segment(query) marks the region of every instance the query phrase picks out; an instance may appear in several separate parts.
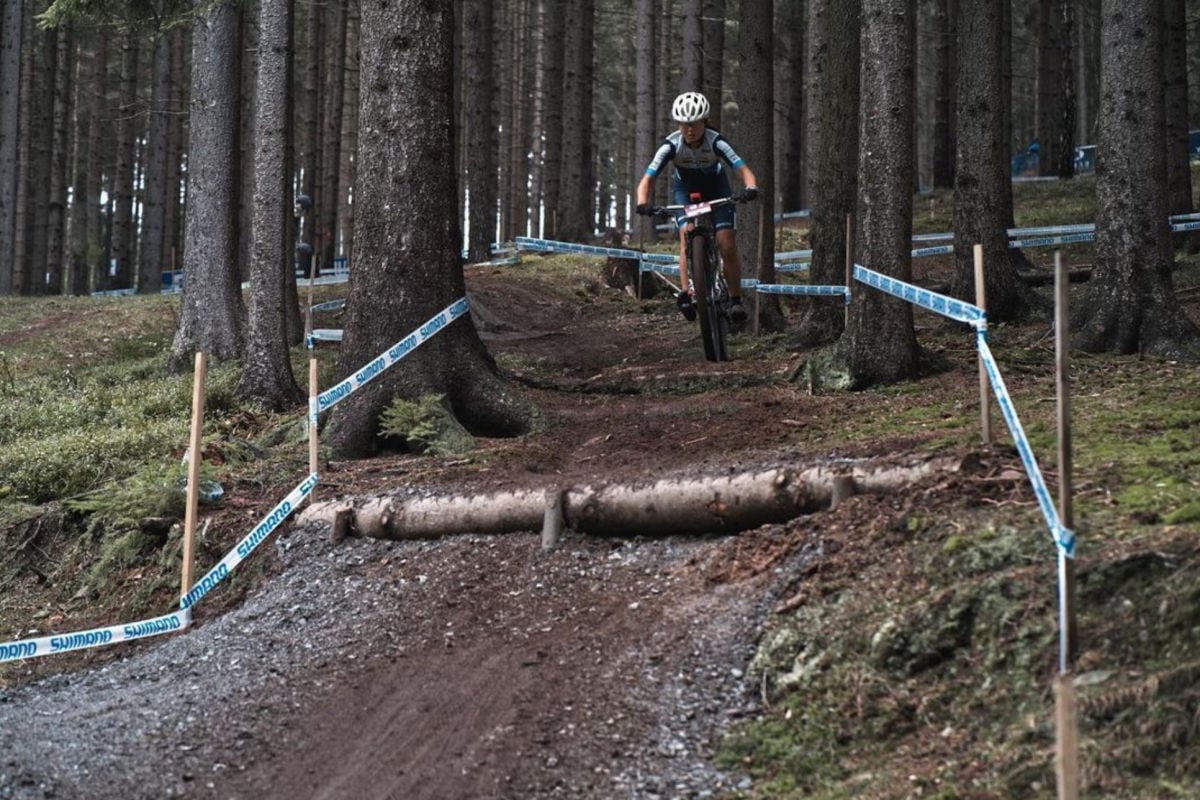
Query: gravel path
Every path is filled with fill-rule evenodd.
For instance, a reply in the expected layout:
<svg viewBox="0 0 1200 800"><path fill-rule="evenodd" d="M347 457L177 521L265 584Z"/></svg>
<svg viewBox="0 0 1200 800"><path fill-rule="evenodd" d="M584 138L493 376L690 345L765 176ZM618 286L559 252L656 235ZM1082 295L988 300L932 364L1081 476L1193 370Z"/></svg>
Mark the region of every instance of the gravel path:
<svg viewBox="0 0 1200 800"><path fill-rule="evenodd" d="M217 619L205 619L201 602L197 627L169 639L124 645L126 655L99 668L53 677L0 693L0 798L522 797L633 798L716 797L749 788L746 776L720 773L708 760L723 728L754 711L754 695L744 674L777 572L738 583L714 583L704 577L728 552L731 539L590 541L569 536L554 552L543 552L537 536L459 537L433 542L386 542L352 539L333 546L319 529L297 529L271 544L281 567L240 607Z"/></svg>

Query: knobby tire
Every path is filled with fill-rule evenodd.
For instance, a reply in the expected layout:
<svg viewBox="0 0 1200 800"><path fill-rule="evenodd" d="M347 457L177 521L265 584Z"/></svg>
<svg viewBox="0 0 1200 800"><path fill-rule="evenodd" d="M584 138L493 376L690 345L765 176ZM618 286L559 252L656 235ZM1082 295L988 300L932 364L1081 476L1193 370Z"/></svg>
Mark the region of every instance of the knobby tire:
<svg viewBox="0 0 1200 800"><path fill-rule="evenodd" d="M719 306L719 299L716 295L716 265L710 261L710 255L707 238L703 235L697 234L691 237L689 273L695 289L695 301L697 308L702 340L706 359L710 361L728 360L726 341L726 322Z"/></svg>

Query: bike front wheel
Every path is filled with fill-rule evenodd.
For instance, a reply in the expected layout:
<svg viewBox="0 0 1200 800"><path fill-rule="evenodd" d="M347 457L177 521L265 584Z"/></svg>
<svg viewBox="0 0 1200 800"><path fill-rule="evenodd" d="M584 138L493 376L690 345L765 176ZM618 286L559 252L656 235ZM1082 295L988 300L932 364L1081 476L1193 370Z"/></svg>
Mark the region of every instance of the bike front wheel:
<svg viewBox="0 0 1200 800"><path fill-rule="evenodd" d="M695 295L702 340L706 359L712 361L728 360L727 335L727 320L721 307L717 283L717 259L711 243L705 235L694 235L690 244L690 274L695 290Z"/></svg>

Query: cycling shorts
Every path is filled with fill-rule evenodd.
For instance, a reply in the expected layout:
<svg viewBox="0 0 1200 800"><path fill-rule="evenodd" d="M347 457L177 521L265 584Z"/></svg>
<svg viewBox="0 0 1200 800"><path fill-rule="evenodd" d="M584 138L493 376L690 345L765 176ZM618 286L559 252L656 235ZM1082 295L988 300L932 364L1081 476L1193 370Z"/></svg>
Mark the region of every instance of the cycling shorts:
<svg viewBox="0 0 1200 800"><path fill-rule="evenodd" d="M726 174L722 169L700 185L685 185L676 174L672 183L674 204L691 204L690 194L699 193L703 201L728 197L733 194ZM720 205L712 210L711 215L715 229L733 229L735 225L735 209L733 203ZM676 214L677 229L682 229L688 221L681 212Z"/></svg>

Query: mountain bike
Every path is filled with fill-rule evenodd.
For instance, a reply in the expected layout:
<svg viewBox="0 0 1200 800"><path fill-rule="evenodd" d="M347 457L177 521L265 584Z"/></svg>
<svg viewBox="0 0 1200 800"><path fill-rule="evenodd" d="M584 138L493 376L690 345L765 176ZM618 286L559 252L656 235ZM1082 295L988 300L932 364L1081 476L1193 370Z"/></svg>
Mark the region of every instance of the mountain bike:
<svg viewBox="0 0 1200 800"><path fill-rule="evenodd" d="M745 201L740 194L701 202L698 194L693 194L691 203L683 205L670 205L651 209L651 215L662 217L673 217L680 212L691 223L686 235L686 246L688 275L694 289L694 296L706 360L713 361L729 360L727 340L728 334L730 293L722 270L710 212L716 207L728 203ZM686 285L680 291L687 291Z"/></svg>

